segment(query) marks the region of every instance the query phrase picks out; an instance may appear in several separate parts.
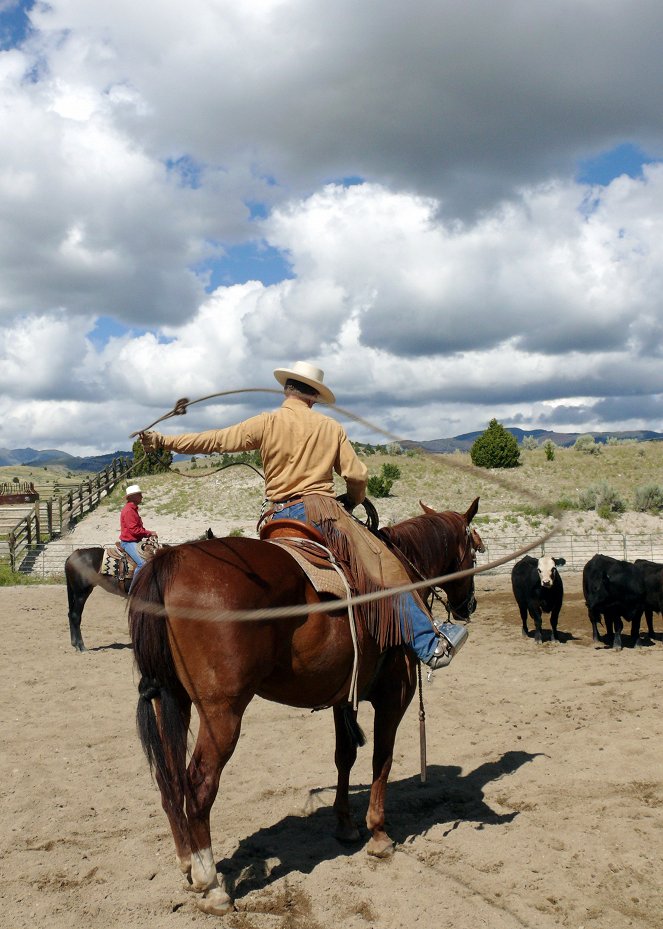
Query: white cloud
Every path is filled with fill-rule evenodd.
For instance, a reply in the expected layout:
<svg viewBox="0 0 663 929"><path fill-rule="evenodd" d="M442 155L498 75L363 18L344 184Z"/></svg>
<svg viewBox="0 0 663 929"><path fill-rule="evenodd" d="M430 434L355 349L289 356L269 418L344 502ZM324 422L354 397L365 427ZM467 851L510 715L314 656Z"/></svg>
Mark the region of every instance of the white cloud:
<svg viewBox="0 0 663 929"><path fill-rule="evenodd" d="M609 11L588 0L566 5L418 0L414 6L388 0L378 6L296 0L216 1L120 0L103 8L86 0L52 0L31 9L34 31L20 48L0 53L0 383L8 398L0 430L0 444L119 448L128 434L186 395L194 397L237 386L272 386L272 367L302 357L320 361L340 398L395 432L425 439L481 427L493 415L544 420L552 411L587 421L638 421L638 408L622 399L663 393L658 371L662 332L663 166L650 166L639 181L623 176L604 188L584 188L571 180L578 159L627 140L661 154L662 77L659 45L663 8L652 0L614 0ZM289 259L293 278L268 286L257 280L206 294L197 267L226 248L260 238ZM241 399L192 411L186 425L229 421L272 398ZM135 329L98 347L91 336L100 315ZM264 204L270 215L261 224L250 219L252 203ZM657 400L639 406L663 429ZM363 176L368 182L347 188L330 180Z"/></svg>

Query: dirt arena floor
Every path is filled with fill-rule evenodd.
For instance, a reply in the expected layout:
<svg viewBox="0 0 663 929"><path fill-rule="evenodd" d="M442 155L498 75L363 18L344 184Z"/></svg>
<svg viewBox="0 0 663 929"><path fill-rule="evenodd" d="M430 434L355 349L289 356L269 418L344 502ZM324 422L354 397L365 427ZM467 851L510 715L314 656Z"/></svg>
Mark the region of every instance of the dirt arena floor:
<svg viewBox="0 0 663 929"><path fill-rule="evenodd" d="M661 680L663 644L617 653L594 645L580 591L580 574L565 575L566 598L560 621L561 645L523 640L507 577L479 577L478 604L467 645L449 668L424 685L428 740L428 781L420 780L418 706L413 703L400 729L388 800L389 830L399 847L391 861L370 860L363 847L342 847L332 838L334 769L332 712L311 713L254 700L247 712L240 744L224 775L213 815L214 849L219 868L233 889L237 910L222 918L203 915L182 887L165 816L135 733L136 682L123 601L98 590L91 596L82 621L88 652L78 655L69 645L65 587L0 588L2 744L0 760L0 926L9 929L70 929L71 925L106 929L169 929L220 924L238 929L354 929L429 926L458 929L626 929L659 929L663 924L663 724ZM352 801L359 821L365 816L370 770L369 745L361 751L353 773ZM361 706L360 721L370 737L372 724L370 706Z"/></svg>

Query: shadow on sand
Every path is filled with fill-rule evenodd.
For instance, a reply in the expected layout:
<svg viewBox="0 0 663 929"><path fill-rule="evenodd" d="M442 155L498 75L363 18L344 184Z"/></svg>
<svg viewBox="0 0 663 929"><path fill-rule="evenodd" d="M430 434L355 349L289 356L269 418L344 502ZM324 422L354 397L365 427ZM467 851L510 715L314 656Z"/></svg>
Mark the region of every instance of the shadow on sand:
<svg viewBox="0 0 663 929"><path fill-rule="evenodd" d="M401 844L413 836L423 835L431 828L442 823L447 823L450 832L463 822L475 822L478 829L511 822L519 813L497 814L484 802L484 788L488 784L514 772L538 755L521 751L507 751L499 761L486 763L464 776L458 766L429 765L427 782L423 785L418 775L390 782L388 793L388 832L395 843ZM309 811L299 815L291 815L242 839L232 857L217 863L217 871L223 873L227 889L233 898L239 898L255 890L264 888L292 872L309 873L323 861L354 855L369 838L365 829L360 842L354 845L342 845L333 836L335 817L331 804L319 807L317 796L322 793L334 794L334 787L325 787L309 791ZM352 790L352 807L356 822L363 822L371 788L367 785L359 785Z"/></svg>

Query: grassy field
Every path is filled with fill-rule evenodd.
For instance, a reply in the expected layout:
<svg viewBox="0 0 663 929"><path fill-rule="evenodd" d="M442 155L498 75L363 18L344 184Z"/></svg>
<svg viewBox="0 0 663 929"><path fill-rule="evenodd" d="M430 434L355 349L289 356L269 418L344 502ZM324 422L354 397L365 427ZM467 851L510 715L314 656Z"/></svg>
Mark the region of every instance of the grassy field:
<svg viewBox="0 0 663 929"><path fill-rule="evenodd" d="M521 452L522 465L515 469L489 471L472 466L469 454L434 455L423 453L392 455L375 454L363 456L370 475L379 476L384 464L395 465L401 472L388 497L375 499L383 524L418 515L420 498L437 509L465 510L477 495L481 498L479 523L500 520L505 523L524 520L535 529L544 521L554 506L561 504L565 510L582 511L581 499L592 486L608 485L627 511L634 512L636 488L663 483L663 443L652 443L604 446L599 454L590 455L570 449L556 448L554 461L548 461L542 449ZM214 472L219 460L199 457L193 470L190 462L178 462L178 468L184 476L170 474L141 477L141 483L155 512L179 515L195 512L237 520L250 519L259 509L263 494L262 479L251 470L241 466ZM105 505L119 508L123 501L116 492ZM343 491L342 481L337 481L338 493Z"/></svg>
<svg viewBox="0 0 663 929"><path fill-rule="evenodd" d="M13 484L16 479L20 482L32 482L41 498L46 499L55 496L64 491L74 487L94 476L94 472L78 471L71 471L61 466L34 466L20 465L18 466L0 466L0 483L8 482Z"/></svg>

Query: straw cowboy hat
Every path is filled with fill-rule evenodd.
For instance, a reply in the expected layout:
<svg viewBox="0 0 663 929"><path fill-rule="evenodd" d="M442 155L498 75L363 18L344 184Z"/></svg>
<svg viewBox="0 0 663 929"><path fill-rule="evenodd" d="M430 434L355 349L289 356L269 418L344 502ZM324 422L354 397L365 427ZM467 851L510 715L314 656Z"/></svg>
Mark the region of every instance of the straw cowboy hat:
<svg viewBox="0 0 663 929"><path fill-rule="evenodd" d="M331 404L335 403L335 397L332 391L323 384L324 372L320 369L307 362L298 361L292 364L292 368L279 368L274 370L274 376L279 383L284 386L288 379L296 380L308 385L317 391L319 398L322 402Z"/></svg>
<svg viewBox="0 0 663 929"><path fill-rule="evenodd" d="M141 489L140 489L139 485L135 484L127 487L125 494L125 498L133 495L142 493Z"/></svg>

